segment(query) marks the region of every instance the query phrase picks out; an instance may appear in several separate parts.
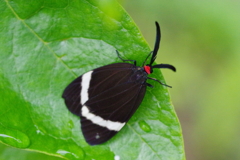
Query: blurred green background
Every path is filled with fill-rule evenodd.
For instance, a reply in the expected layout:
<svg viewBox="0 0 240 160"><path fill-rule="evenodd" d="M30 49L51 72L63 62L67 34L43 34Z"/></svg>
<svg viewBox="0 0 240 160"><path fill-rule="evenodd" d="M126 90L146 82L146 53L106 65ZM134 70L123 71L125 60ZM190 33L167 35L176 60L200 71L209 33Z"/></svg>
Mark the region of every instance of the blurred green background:
<svg viewBox="0 0 240 160"><path fill-rule="evenodd" d="M153 49L155 38L155 28L154 21L158 21L161 25L162 37L161 46L157 61L159 63L168 63L174 65L177 69L176 73L169 71L162 70L166 80L167 84L173 86L169 91L183 130L186 155L188 160L235 160L240 159L240 123L240 84L240 73L239 69L240 65L240 1L215 0L189 1L185 0L179 1L175 0L169 1L151 0L153 1L139 0L119 0L119 2L127 11L139 27L146 40ZM35 159L56 160L61 158L46 156L39 153L29 152L4 146L0 143L0 150L7 154L1 155L0 160L10 160L17 158L10 155L17 155L23 159Z"/></svg>

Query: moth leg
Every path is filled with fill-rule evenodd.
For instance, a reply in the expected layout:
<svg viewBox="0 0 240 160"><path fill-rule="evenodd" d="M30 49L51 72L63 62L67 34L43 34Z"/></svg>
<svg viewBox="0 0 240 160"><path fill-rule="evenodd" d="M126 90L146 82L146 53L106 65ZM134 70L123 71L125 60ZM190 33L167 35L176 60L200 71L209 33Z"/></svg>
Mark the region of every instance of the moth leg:
<svg viewBox="0 0 240 160"><path fill-rule="evenodd" d="M148 83L146 83L147 86L153 88L154 86Z"/></svg>
<svg viewBox="0 0 240 160"><path fill-rule="evenodd" d="M143 63L142 67L143 66L145 66L146 62L149 57L153 52L152 50L148 55Z"/></svg>
<svg viewBox="0 0 240 160"><path fill-rule="evenodd" d="M122 58L117 50L116 51L118 58L125 62L125 61L129 61L133 62L136 67L136 60L126 60Z"/></svg>
<svg viewBox="0 0 240 160"><path fill-rule="evenodd" d="M149 79L159 82L161 85L171 88L172 88L172 87L166 84L165 84L160 81L154 78L148 77L146 78Z"/></svg>

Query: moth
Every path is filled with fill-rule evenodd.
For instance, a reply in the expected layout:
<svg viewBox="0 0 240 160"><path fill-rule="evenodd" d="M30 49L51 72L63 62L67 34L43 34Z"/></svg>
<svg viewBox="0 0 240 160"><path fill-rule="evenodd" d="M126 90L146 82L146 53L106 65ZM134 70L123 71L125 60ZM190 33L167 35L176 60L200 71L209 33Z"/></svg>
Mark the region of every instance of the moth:
<svg viewBox="0 0 240 160"><path fill-rule="evenodd" d="M80 76L74 80L67 86L62 95L65 101L65 103L70 112L80 117L81 129L86 142L91 145L97 145L105 142L111 138L122 129L140 105L144 97L147 87L154 87L149 83L147 83L147 79L156 81L163 85L171 87L156 79L147 76L152 73L154 68L165 68L170 69L173 71L177 71L174 66L167 64L159 64L153 65L154 60L155 61L160 44L161 34L158 22L155 22L156 26L156 39L154 49L153 51L149 53L141 67L137 66L135 60L126 60L122 58L117 50L117 56L124 62L111 64L94 69ZM149 64L145 64L150 56L151 56Z"/></svg>

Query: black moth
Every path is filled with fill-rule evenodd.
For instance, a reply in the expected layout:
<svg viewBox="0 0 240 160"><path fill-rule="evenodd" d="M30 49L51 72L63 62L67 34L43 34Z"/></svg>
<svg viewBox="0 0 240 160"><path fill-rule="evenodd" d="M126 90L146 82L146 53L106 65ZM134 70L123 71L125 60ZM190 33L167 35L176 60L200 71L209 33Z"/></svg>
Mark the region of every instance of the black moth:
<svg viewBox="0 0 240 160"><path fill-rule="evenodd" d="M125 60L120 57L118 51L117 53L118 57L125 62L129 61L133 63L115 63L100 67L90 71L80 76L68 85L64 91L62 96L65 100L67 108L74 114L80 117L82 132L87 143L91 145L96 145L105 142L114 136L124 126L140 105L144 97L147 86L154 87L145 81L148 79L155 80L161 84L167 86L156 79L147 76L152 73L154 68L167 68L176 71L174 66L167 64L162 64L152 65L156 58L161 36L159 24L156 21L156 38L154 50L149 54L141 67L136 66L136 60ZM149 64L145 65L146 61L151 54L152 56Z"/></svg>

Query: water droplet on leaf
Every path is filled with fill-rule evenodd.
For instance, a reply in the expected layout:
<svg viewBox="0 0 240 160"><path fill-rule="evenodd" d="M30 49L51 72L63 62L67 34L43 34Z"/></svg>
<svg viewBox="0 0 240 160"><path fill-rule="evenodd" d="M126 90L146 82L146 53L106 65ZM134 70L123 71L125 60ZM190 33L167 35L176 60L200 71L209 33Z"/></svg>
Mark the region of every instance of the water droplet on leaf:
<svg viewBox="0 0 240 160"><path fill-rule="evenodd" d="M151 127L143 120L142 120L138 122L141 129L146 132L150 132L151 131Z"/></svg>
<svg viewBox="0 0 240 160"><path fill-rule="evenodd" d="M0 141L4 143L12 146L18 148L26 148L30 145L30 141L27 135L20 131L6 128L2 126L0 126Z"/></svg>
<svg viewBox="0 0 240 160"><path fill-rule="evenodd" d="M72 129L74 126L74 124L72 120L69 120L68 122L68 126Z"/></svg>
<svg viewBox="0 0 240 160"><path fill-rule="evenodd" d="M70 144L66 145L66 149L64 148L65 149L61 149L57 150L57 153L68 159L76 160L80 159L84 159L84 153L82 149L74 144L75 145L68 145Z"/></svg>

